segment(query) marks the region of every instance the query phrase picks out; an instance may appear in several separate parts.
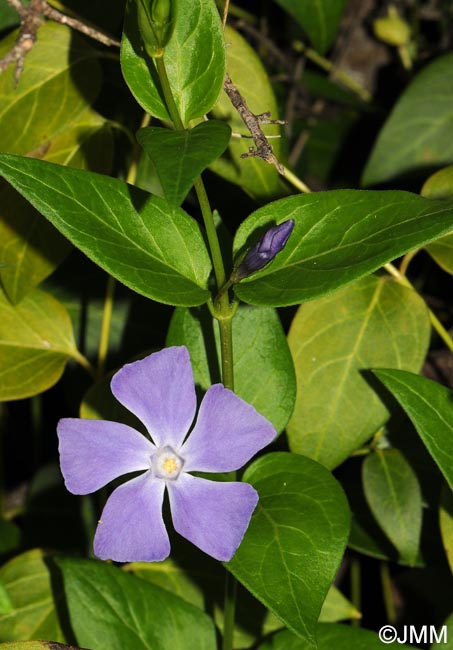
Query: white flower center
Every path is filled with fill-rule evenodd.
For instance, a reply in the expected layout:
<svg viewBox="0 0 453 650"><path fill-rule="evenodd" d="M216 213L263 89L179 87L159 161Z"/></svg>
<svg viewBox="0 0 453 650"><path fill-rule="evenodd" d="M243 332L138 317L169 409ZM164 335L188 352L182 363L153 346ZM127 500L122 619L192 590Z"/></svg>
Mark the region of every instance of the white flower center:
<svg viewBox="0 0 453 650"><path fill-rule="evenodd" d="M158 478L169 480L174 480L178 478L184 464L184 459L179 456L170 446L165 446L157 450L151 459L153 474Z"/></svg>

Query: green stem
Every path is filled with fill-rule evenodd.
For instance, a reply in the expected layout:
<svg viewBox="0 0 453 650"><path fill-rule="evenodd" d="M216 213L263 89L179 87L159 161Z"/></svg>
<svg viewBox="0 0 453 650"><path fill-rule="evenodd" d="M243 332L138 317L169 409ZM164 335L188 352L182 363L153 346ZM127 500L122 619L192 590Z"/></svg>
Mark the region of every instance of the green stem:
<svg viewBox="0 0 453 650"><path fill-rule="evenodd" d="M372 101L372 96L370 92L358 83L344 71L338 68L330 61L300 41L296 41L294 46L297 51L303 53L309 60L322 69L332 75L332 78L339 81L350 90L360 97L363 101L368 102Z"/></svg>
<svg viewBox="0 0 453 650"><path fill-rule="evenodd" d="M392 595L391 580L388 564L386 562L382 562L380 566L381 581L383 598L386 612L387 620L389 624L395 624L397 617Z"/></svg>
<svg viewBox="0 0 453 650"><path fill-rule="evenodd" d="M224 291L218 298L214 306L214 315L219 324L222 370L222 380L225 387L233 391L234 385L232 328L232 319L236 310L230 306L228 292ZM218 237L208 196L201 176L195 180L194 185L200 207L205 228L216 280L217 292L226 285L226 275ZM233 646L236 594L236 579L226 571L225 591L223 650L232 650ZM168 77L163 57L154 59L169 114L176 129L181 130L185 129L176 104Z"/></svg>
<svg viewBox="0 0 453 650"><path fill-rule="evenodd" d="M432 325L449 350L453 353L453 339L444 327L432 310L427 307L430 320ZM411 283L398 269L389 263L384 265L385 270L394 277L401 284L416 291L415 287Z"/></svg>
<svg viewBox="0 0 453 650"><path fill-rule="evenodd" d="M284 172L284 177L297 189L303 193L310 193L313 191L309 187L290 170L286 166L282 165Z"/></svg>
<svg viewBox="0 0 453 650"><path fill-rule="evenodd" d="M113 309L114 294L116 281L110 274L107 279L107 285L104 303L103 312L98 351L98 356L96 372L96 377L99 381L104 375L108 350L110 331Z"/></svg>

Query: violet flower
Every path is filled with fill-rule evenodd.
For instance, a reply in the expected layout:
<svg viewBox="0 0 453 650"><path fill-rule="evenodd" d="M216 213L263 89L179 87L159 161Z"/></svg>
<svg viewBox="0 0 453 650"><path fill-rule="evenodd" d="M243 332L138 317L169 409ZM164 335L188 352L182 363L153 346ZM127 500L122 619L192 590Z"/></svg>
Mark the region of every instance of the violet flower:
<svg viewBox="0 0 453 650"><path fill-rule="evenodd" d="M295 224L295 220L291 219L268 229L263 236L247 253L233 273L231 277L231 282L237 282L242 279L263 268L274 259L277 254L283 250L291 234Z"/></svg>
<svg viewBox="0 0 453 650"><path fill-rule="evenodd" d="M239 468L275 437L276 433L272 425L250 405L219 383L211 386L202 400L195 425L186 440L196 412L196 396L191 364L187 348L183 346L166 348L143 359L126 365L112 377L111 388L115 398L143 422L153 441L127 425L108 421L66 418L59 421L58 430L61 467L67 489L74 494L87 494L95 491L123 474L140 471L144 473L115 488L106 503L94 538L94 551L97 557L121 562L138 561L161 561L169 555L170 545L162 514L162 506L165 488L168 492L173 524L177 532L216 559L226 561L231 559L242 540L259 497L251 485L240 482L216 482L193 476L190 472L229 472Z"/></svg>

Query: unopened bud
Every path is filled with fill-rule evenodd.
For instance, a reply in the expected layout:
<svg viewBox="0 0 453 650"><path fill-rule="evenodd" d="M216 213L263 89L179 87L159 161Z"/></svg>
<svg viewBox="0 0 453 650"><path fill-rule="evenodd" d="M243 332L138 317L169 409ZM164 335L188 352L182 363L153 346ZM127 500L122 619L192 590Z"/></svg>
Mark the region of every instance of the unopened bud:
<svg viewBox="0 0 453 650"><path fill-rule="evenodd" d="M172 0L137 0L138 24L145 49L149 56L155 58L163 56L164 50L171 36L174 23L172 13Z"/></svg>
<svg viewBox="0 0 453 650"><path fill-rule="evenodd" d="M242 260L233 272L230 280L234 283L242 279L263 268L275 258L277 254L283 250L291 234L295 224L294 220L290 219L276 226L271 227L255 245L248 251Z"/></svg>

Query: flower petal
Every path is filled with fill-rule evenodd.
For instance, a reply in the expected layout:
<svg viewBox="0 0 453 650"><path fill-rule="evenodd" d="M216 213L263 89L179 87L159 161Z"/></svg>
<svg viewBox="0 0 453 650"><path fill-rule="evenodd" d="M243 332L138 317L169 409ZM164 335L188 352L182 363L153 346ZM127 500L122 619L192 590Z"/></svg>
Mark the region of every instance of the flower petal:
<svg viewBox="0 0 453 650"><path fill-rule="evenodd" d="M127 425L114 422L73 418L64 418L59 421L57 428L59 440L60 463L67 489L74 494L87 494L97 490L116 478L124 474L150 468L150 456L155 452L155 446L141 434Z"/></svg>
<svg viewBox="0 0 453 650"><path fill-rule="evenodd" d="M246 483L232 482L216 482L195 477L183 472L178 479L167 484L174 527L177 532L214 558L221 561L227 561L231 559L241 542L249 524L251 516L258 501L258 494L252 486Z"/></svg>
<svg viewBox="0 0 453 650"><path fill-rule="evenodd" d="M138 417L145 425L157 446L171 445L176 451L183 441L193 420L196 409L196 397L192 369L187 347L168 347L141 360L126 365L113 376L111 384L112 391L117 400Z"/></svg>
<svg viewBox="0 0 453 650"><path fill-rule="evenodd" d="M104 508L97 529L94 541L94 552L97 557L103 560L109 559L117 562L152 561L161 561L169 555L170 549L169 539L162 517L162 507L165 485L164 481L153 479L150 471L143 475L125 483L113 491Z"/></svg>
<svg viewBox="0 0 453 650"><path fill-rule="evenodd" d="M256 409L220 384L216 384L207 391L201 404L196 424L180 452L185 461L184 471L222 472L235 470L241 467L261 449L270 443L277 434L271 423L256 411Z"/></svg>

